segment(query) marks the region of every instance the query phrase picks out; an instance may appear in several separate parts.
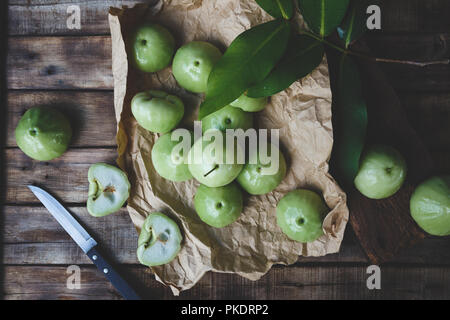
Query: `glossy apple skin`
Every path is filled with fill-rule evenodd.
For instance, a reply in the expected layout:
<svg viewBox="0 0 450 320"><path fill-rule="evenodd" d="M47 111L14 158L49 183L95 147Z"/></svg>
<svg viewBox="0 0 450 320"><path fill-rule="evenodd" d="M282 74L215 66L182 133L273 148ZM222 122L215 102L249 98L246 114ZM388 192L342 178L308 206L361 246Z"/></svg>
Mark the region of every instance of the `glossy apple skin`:
<svg viewBox="0 0 450 320"><path fill-rule="evenodd" d="M195 196L194 203L197 212L201 220L211 226L217 228L222 228L232 223L238 219L242 212L243 208L243 199L242 192L236 183L232 183L226 186L215 188L211 188L204 185L200 185Z"/></svg>
<svg viewBox="0 0 450 320"><path fill-rule="evenodd" d="M240 109L231 106L227 106L202 119L202 131L205 132L211 129L217 129L222 131L226 131L228 129L242 129L245 131L253 127L253 116L251 113L245 112Z"/></svg>
<svg viewBox="0 0 450 320"><path fill-rule="evenodd" d="M231 103L230 104L231 106L242 109L243 111L250 112L257 112L262 111L266 107L268 103L268 99L267 97L259 98L254 98L248 97L245 92L244 94Z"/></svg>
<svg viewBox="0 0 450 320"><path fill-rule="evenodd" d="M395 149L389 146L375 145L369 148L363 155L360 164L360 168L354 182L357 189L365 196L372 199L382 199L387 198L395 194L401 187L405 180L407 172L407 165L402 155Z"/></svg>
<svg viewBox="0 0 450 320"><path fill-rule="evenodd" d="M209 43L201 41L193 41L183 46L177 50L173 62L172 68L173 74L179 85L190 92L199 93L206 92L208 78L211 71L216 62L221 58L222 54L218 48Z"/></svg>
<svg viewBox="0 0 450 320"><path fill-rule="evenodd" d="M175 51L175 41L171 33L165 28L157 24L147 24L140 27L136 32L133 48L133 52L136 65L139 69L145 72L156 72L169 66Z"/></svg>
<svg viewBox="0 0 450 320"><path fill-rule="evenodd" d="M89 190L87 205L87 209L90 214L95 217L102 217L119 211L129 197L130 184L126 174L124 172L117 168L108 164L98 163L91 166L88 172Z"/></svg>
<svg viewBox="0 0 450 320"><path fill-rule="evenodd" d="M263 168L268 168L271 164L262 164L258 153L256 152L250 157L249 162L244 167L237 179L242 188L250 194L255 195L261 195L266 194L274 190L279 185L286 175L286 162L283 154L279 150L278 148L273 145L271 147L271 152L274 152L279 155L278 158L279 163L277 173L269 175L264 173ZM255 162L256 160L256 164L251 164Z"/></svg>
<svg viewBox="0 0 450 320"><path fill-rule="evenodd" d="M172 156L172 152L175 147L179 144L179 141L172 141L172 137L171 133L167 133L159 138L153 147L152 152L152 161L155 168L159 175L166 179L177 182L191 180L193 177L189 170L187 163L177 163L173 161ZM184 155L181 150L178 155L174 155L179 158L175 159L182 161L188 154ZM193 133L191 133L191 147L193 143Z"/></svg>
<svg viewBox="0 0 450 320"><path fill-rule="evenodd" d="M243 164L238 164L236 158L237 150L234 151L234 162L227 164L226 161L227 153L232 151L226 149L225 137L222 149L223 159L217 163L215 161L215 157L207 150L207 146L213 142L211 142L206 140L204 135L203 138L196 141L191 149L189 153L189 169L194 178L201 183L209 187L219 187L227 185L236 179L243 167ZM196 164L195 159L197 150L196 145L198 145L203 143L203 151L198 156L199 161ZM215 130L221 134L223 133L217 130Z"/></svg>
<svg viewBox="0 0 450 320"><path fill-rule="evenodd" d="M281 199L277 206L277 223L282 230L290 239L304 243L313 242L323 235L323 227L322 229L323 219L329 210L322 198L316 193L312 191L303 189L299 189L290 192Z"/></svg>
<svg viewBox="0 0 450 320"><path fill-rule="evenodd" d="M57 110L47 107L36 107L28 110L21 118L15 130L15 134L16 142L20 149L28 156L33 159L40 161L48 161L60 157L67 149L72 136L72 130L69 122L65 116Z"/></svg>
<svg viewBox="0 0 450 320"><path fill-rule="evenodd" d="M429 179L424 182L416 188L410 200L410 210L413 218L422 229L432 235L439 236L446 236L450 235L450 175L444 176L436 176Z"/></svg>
<svg viewBox="0 0 450 320"><path fill-rule="evenodd" d="M149 131L156 133L167 133L176 127L183 117L184 115L184 104L178 97L168 94L162 91L149 90L149 91L142 92L135 95L131 102L132 112L137 122L144 128Z"/></svg>
<svg viewBox="0 0 450 320"><path fill-rule="evenodd" d="M182 235L178 226L174 221L162 213L154 212L149 215L145 220L138 239L137 257L140 263L149 267L162 265L171 262L178 254L181 249Z"/></svg>

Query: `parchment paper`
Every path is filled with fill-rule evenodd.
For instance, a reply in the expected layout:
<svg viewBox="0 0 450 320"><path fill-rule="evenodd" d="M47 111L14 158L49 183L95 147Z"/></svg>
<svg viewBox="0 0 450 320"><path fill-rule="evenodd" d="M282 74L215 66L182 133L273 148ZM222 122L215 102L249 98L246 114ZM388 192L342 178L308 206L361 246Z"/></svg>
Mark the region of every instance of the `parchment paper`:
<svg viewBox="0 0 450 320"><path fill-rule="evenodd" d="M288 173L281 185L267 196L246 196L244 212L236 222L223 229L216 229L208 226L199 219L194 209L193 200L198 184L195 180L181 183L170 182L159 176L152 165L151 156L152 147L158 136L140 127L132 117L130 104L132 97L138 92L150 89L162 89L177 95L185 102L186 115L181 126L192 129L202 97L185 91L178 86L169 68L155 74L145 74L134 68L132 59L128 59L133 31L142 21L155 21L167 27L175 36L179 45L195 40L209 41L224 50L238 34L253 26L272 19L252 0L166 0L154 7L139 5L131 9L111 8L109 18L112 39L115 109L118 125L117 139L119 156L118 165L128 173L132 186L128 209L131 219L139 231L146 216L155 211L164 212L177 222L183 232L184 240L181 252L176 259L167 265L152 268L157 280L171 287L174 294L193 287L207 271L235 273L252 280L260 279L274 264L291 264L296 262L300 256L320 256L338 252L348 218L346 196L328 172L328 162L333 144L333 137L331 117L331 94L327 64L325 60L311 75L293 84L289 89L272 97L268 107L255 117L258 128L280 128L280 142L288 163ZM281 231L276 222L276 204L286 193L297 188L308 188L321 193L330 209L323 226L325 234L314 243L304 244L289 240ZM302 23L301 17L297 16L298 23Z"/></svg>

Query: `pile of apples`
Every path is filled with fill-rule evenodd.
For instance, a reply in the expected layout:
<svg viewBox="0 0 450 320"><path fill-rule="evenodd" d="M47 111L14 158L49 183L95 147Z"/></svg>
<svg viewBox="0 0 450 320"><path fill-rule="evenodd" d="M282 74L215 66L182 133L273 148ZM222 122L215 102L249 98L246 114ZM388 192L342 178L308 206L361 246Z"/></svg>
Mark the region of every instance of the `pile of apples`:
<svg viewBox="0 0 450 320"><path fill-rule="evenodd" d="M244 94L229 105L213 113L202 119L202 131L204 135L196 141L191 131L189 150L185 155L182 149L174 150L180 142L172 134L184 116L184 104L179 98L162 91L149 90L135 95L131 103L132 114L140 126L151 132L161 134L152 149L152 162L157 173L163 178L176 182L186 181L194 178L201 183L197 190L194 200L194 205L200 219L211 227L218 228L226 227L237 220L243 211L244 202L242 189L252 195L264 195L274 190L284 179L287 168L285 158L279 149L271 143L268 148L268 154L278 160L278 171L268 174L263 170L271 164L262 163L257 151L249 153L247 164L242 164L237 161L233 149L234 162L214 161L214 154L203 151L213 140L205 134L212 131L224 137L226 129L240 129L244 131L253 127L253 114L262 111L268 103L268 98L250 98ZM180 86L189 92L202 94L206 91L208 78L214 66L222 56L221 51L209 42L195 41L185 44L175 52L175 40L168 30L158 24L146 24L137 29L133 49L135 66L140 70L146 72L157 72L169 66L172 61L172 74ZM322 198L314 192L307 190L296 190L283 197L277 208L277 222L283 232L291 239L302 242L314 241L323 234L322 225L324 217L329 210ZM180 249L181 233L174 227L171 233L159 234L154 219L172 226L176 226L170 218L158 212L150 214L147 218L139 238L138 258L144 265L153 266L168 262L174 258ZM155 252L167 251L166 259L155 258ZM222 152L224 160L230 152L229 148L224 142ZM194 161L194 150L200 150L201 154L200 161ZM170 248L167 243L171 238L176 238L177 242L170 242ZM187 158L190 161L179 161Z"/></svg>
<svg viewBox="0 0 450 320"><path fill-rule="evenodd" d="M152 159L155 170L163 178L177 182L186 181L194 178L201 183L194 198L194 205L200 219L211 227L222 228L236 221L243 211L243 190L252 195L262 195L271 192L279 185L286 175L286 161L280 150L272 144L267 150L279 160L278 170L272 174L263 174L266 165L259 159L258 152L250 153L246 164L224 162L217 165L211 161L210 154L203 153L200 161L176 161L193 156L192 151L200 145L202 151L211 142L203 137L194 142L194 134L190 132L190 152L173 152L179 141L174 141L171 132L178 126L184 115L184 105L180 98L162 91L149 90L135 95L131 103L132 113L139 125L149 131L161 134L152 149ZM156 72L169 66L172 61L173 74L179 85L188 91L195 93L205 93L209 75L214 65L223 55L218 48L207 42L196 41L185 44L175 52L175 41L168 29L156 24L146 24L137 29L134 40L133 49L135 66L143 72ZM62 113L50 107L36 107L28 110L20 120L15 131L17 145L27 156L40 161L48 161L59 157L66 151L72 136L71 124ZM401 154L393 148L385 146L372 146L362 156L358 174L354 182L357 189L368 198L379 199L390 197L400 189L406 177L406 163ZM278 226L290 239L304 243L314 241L323 235L322 220L329 210L321 196L310 190L299 189L290 192L279 201L276 212ZM411 199L410 205L412 217L424 230L433 235L450 235L450 176L432 177L417 187ZM148 266L162 265L174 259L181 249L182 237L179 227L173 220L161 213L155 211L146 218L139 237L137 255L140 262ZM123 206L129 197L130 185L126 174L114 166L100 163L91 166L88 173L89 187L87 210L92 216L101 217L116 212ZM202 129L204 133L211 131L222 134L227 129L248 129L253 127L253 114L263 110L268 103L267 98L253 99L244 94L229 105L202 119ZM225 157L229 151L224 143L222 152Z"/></svg>

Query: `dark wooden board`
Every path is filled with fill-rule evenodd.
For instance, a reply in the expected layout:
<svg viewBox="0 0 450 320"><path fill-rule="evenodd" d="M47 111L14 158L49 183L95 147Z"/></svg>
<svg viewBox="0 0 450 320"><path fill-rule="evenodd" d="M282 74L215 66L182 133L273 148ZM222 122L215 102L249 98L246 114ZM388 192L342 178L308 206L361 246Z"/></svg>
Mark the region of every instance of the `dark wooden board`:
<svg viewBox="0 0 450 320"><path fill-rule="evenodd" d="M70 211L100 240L126 277L147 297L172 299L171 292L155 281L152 274L146 268L136 265L135 249L136 233L125 210L107 218L95 219L89 216L84 207L87 194L87 170L90 164L99 161L113 163L116 155L114 138L115 126L114 118L109 30L106 11L108 7L148 1L91 1L9 0L9 13L9 28L8 89L8 111L4 107L2 120L8 123L6 142L7 148L2 154L6 156L6 188L2 184L2 193L8 204L1 212L5 222L3 256L6 266L3 285L6 299L119 299L120 297L105 278L94 269L81 251L25 188L26 184L32 182L42 183L71 207ZM450 238L431 237L398 254L391 263L382 266L382 291L368 290L366 286L368 260L349 225L340 253L319 258L301 258L298 263L290 267L277 266L258 282L252 282L233 275L207 274L196 287L182 294L180 298L209 299L350 299L421 299L425 298L450 299L449 288ZM449 57L450 5L446 0L423 1L419 0L382 0L383 31L371 33L368 38L371 49L377 56L383 57L425 60ZM387 80L398 93L407 118L430 150L437 172L450 173L450 128L447 124L450 113L450 68L439 66L424 68L379 64L387 76ZM12 131L22 112L32 106L49 103L56 105L70 115L79 133L73 140L69 151L60 159L46 163L38 163L27 158L16 148ZM72 264L81 265L83 286L80 290L68 290L66 267ZM66 26L66 8L73 4L81 6L82 30L69 30Z"/></svg>
<svg viewBox="0 0 450 320"><path fill-rule="evenodd" d="M222 299L247 300L272 299L300 300L319 299L450 299L450 267L423 268L419 267L400 267L392 266L383 268L381 283L381 290L368 290L366 285L367 275L366 266L318 266L305 265L288 268L275 267L265 276L257 282L250 281L236 275L207 273L196 286L177 297L173 297L169 289L156 282L148 269L140 266L127 266L120 269L123 273L127 274L127 278L145 298L160 299L194 299L199 300ZM5 299L120 299L119 295L97 270L90 266L81 266L81 289L67 289L67 266L7 266L5 272Z"/></svg>
<svg viewBox="0 0 450 320"><path fill-rule="evenodd" d="M110 6L120 7L122 5L132 6L137 3L149 3L153 0L94 1L84 0L72 1L68 0L53 2L49 5L47 0L10 0L9 13L10 17L9 30L10 35L47 35L51 34L58 35L88 35L109 34L109 29L106 12ZM449 32L450 24L447 13L450 12L450 3L444 0L438 1L408 0L380 0L382 11L382 27L385 32L413 32L417 33L428 32ZM69 30L66 26L67 16L66 12L68 5L80 5L82 26L81 30Z"/></svg>

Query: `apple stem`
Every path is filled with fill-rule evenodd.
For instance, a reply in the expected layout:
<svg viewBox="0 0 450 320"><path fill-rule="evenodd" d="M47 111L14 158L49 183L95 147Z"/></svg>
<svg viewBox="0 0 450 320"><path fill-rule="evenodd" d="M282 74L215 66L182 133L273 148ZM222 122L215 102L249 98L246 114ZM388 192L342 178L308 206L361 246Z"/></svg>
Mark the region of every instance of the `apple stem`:
<svg viewBox="0 0 450 320"><path fill-rule="evenodd" d="M218 169L219 167L219 165L215 165L213 169L212 169L207 173L203 176L206 177L214 171Z"/></svg>

